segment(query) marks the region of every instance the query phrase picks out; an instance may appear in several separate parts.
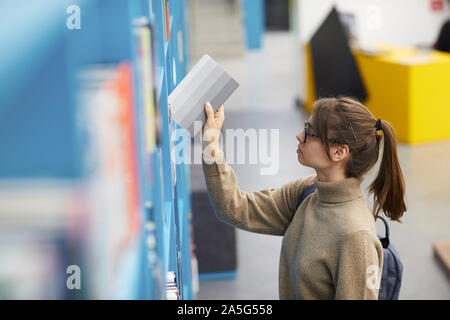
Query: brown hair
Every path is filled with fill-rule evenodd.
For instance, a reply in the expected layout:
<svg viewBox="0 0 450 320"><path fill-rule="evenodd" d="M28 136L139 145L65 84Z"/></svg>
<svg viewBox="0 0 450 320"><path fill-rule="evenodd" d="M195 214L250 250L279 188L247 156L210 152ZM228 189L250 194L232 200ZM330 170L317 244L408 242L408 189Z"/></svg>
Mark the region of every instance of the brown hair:
<svg viewBox="0 0 450 320"><path fill-rule="evenodd" d="M376 218L381 210L392 220L401 222L400 218L406 210L406 205L404 200L405 190L405 184L397 153L397 144L394 130L390 123L382 120L380 124L381 133L376 128L377 120L365 106L355 99L348 97L340 97L336 98L324 98L316 100L313 106L312 125L315 132L325 146L328 156L331 160L329 147L331 143L327 138L333 138L344 144L347 144L350 150L350 154L345 167L345 174L348 178L353 177L359 178L366 174L377 162L379 153L380 143L384 135L384 146L383 155L378 174L369 188L369 193L374 195L373 215Z"/></svg>

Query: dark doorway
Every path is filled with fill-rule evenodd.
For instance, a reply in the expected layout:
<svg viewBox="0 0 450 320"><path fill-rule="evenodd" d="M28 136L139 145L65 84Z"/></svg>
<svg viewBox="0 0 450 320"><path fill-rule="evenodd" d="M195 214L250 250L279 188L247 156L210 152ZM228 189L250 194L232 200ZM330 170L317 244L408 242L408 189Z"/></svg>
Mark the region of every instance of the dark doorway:
<svg viewBox="0 0 450 320"><path fill-rule="evenodd" d="M265 0L266 10L265 9L266 25L266 30L271 31L285 31L289 30L289 19L290 21L289 12L289 1L285 0Z"/></svg>
<svg viewBox="0 0 450 320"><path fill-rule="evenodd" d="M363 102L367 97L367 93L349 44L345 29L341 21L337 11L334 7L327 17L310 40L314 78L316 94L316 98L344 95L352 96Z"/></svg>

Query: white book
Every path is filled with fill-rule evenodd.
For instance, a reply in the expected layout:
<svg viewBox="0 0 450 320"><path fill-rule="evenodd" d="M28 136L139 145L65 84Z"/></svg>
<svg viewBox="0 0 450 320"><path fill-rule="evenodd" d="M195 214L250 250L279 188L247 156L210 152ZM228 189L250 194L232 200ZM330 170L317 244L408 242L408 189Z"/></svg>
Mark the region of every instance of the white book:
<svg viewBox="0 0 450 320"><path fill-rule="evenodd" d="M168 102L171 109L172 119L189 132L192 138L198 133L206 120L206 115L204 111L204 105L209 100L215 112L229 97L238 88L239 84L224 71L221 66L208 55L204 55L171 93L168 98ZM194 133L194 121L201 121L201 126L196 126L197 131Z"/></svg>

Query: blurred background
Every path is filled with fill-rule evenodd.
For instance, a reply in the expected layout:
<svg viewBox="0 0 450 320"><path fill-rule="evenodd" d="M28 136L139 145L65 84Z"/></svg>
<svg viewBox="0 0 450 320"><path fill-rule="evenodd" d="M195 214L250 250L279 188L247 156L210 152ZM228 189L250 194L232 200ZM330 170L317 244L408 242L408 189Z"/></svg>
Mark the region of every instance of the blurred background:
<svg viewBox="0 0 450 320"><path fill-rule="evenodd" d="M344 93L359 98L376 117L391 122L397 134L400 161L406 183L407 211L401 224L391 222L391 240L401 257L404 269L400 299L450 299L450 174L447 168L450 157L450 79L450 1L444 0L49 0L1 0L0 39L4 46L0 53L0 213L0 299L278 299L278 264L282 238L244 232L217 221L210 205L201 165L189 163L188 152L181 152L186 162L174 163L174 150L201 150L198 139L185 141L172 135L179 127L171 118L168 96L204 53L216 60L240 85L225 104L226 119L224 129L279 129L279 139L270 144L277 152L279 167L275 175L261 175L264 164L233 164L241 190L255 191L277 186L315 171L298 163L296 134L300 133L316 98ZM369 204L373 203L366 190L378 172L378 163L362 182ZM236 145L236 151L249 155L248 146ZM385 230L381 224L376 226L381 235Z"/></svg>

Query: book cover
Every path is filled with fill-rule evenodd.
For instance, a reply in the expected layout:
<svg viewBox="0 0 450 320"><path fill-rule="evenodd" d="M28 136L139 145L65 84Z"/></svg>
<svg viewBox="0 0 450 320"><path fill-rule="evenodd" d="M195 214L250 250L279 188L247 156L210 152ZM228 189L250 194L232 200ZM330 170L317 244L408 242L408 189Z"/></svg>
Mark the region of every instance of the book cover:
<svg viewBox="0 0 450 320"><path fill-rule="evenodd" d="M237 82L227 74L219 64L208 55L204 55L171 93L168 98L168 102L172 111L173 120L190 133L193 138L200 130L206 119L206 115L204 111L204 105L208 100L215 111L224 103L239 86Z"/></svg>

